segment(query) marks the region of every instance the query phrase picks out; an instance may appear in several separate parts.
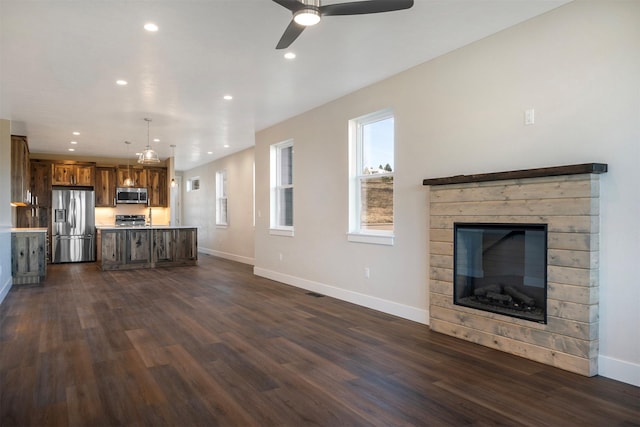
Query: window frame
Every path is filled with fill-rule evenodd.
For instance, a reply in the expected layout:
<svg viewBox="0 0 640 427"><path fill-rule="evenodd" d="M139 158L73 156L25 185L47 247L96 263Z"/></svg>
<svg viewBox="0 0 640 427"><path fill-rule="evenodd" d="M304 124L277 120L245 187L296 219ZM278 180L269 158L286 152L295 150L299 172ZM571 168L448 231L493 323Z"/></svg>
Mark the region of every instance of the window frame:
<svg viewBox="0 0 640 427"><path fill-rule="evenodd" d="M294 233L293 194L294 188L294 143L293 138L285 141L271 145L270 152L270 234L282 236L293 237ZM282 190L291 189L292 193L291 207L292 211L291 218L292 225L281 224L280 220L283 209L287 209L284 205L285 201L281 198ZM291 147L291 155L290 159L291 165L291 182L284 184L281 182L282 172L282 153Z"/></svg>
<svg viewBox="0 0 640 427"><path fill-rule="evenodd" d="M216 227L221 228L225 228L229 226L228 207L227 180L228 179L227 170L223 169L216 172ZM223 200L224 202L224 221L222 218Z"/></svg>
<svg viewBox="0 0 640 427"><path fill-rule="evenodd" d="M200 177L198 176L194 176L196 177L189 178L186 183L186 191L189 192L196 191L200 190Z"/></svg>
<svg viewBox="0 0 640 427"><path fill-rule="evenodd" d="M347 234L348 241L352 242L385 245L393 245L395 236L395 156L396 151L395 134L395 116L392 109L384 109L379 111L365 115L349 120L349 228ZM374 230L363 228L361 222L361 192L362 182L369 179L375 179L382 177L392 177L393 181L393 213L394 219L391 230ZM363 150L363 129L366 125L391 118L394 119L393 138L394 165L392 171L367 175L363 173L365 167Z"/></svg>

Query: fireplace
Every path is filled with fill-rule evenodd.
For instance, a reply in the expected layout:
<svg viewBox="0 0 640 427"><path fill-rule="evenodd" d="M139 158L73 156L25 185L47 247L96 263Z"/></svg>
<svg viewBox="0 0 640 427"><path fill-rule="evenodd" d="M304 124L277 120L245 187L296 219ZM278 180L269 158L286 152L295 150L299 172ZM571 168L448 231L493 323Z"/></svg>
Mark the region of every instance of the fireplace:
<svg viewBox="0 0 640 427"><path fill-rule="evenodd" d="M598 355L599 190L600 174L607 172L607 164L591 163L520 170L424 179L423 184L429 187L429 324L432 331L449 335L584 375L596 375ZM517 301L518 307L508 305L508 300ZM485 299L491 291L490 302Z"/></svg>
<svg viewBox="0 0 640 427"><path fill-rule="evenodd" d="M458 223L454 223L454 304L546 324L546 300L547 278L546 272L547 234L547 224L520 224Z"/></svg>

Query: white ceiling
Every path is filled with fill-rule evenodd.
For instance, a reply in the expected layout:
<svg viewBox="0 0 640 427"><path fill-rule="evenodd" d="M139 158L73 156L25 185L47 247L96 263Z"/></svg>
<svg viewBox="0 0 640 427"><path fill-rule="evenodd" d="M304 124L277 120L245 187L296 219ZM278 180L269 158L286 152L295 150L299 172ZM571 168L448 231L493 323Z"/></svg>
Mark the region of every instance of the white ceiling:
<svg viewBox="0 0 640 427"><path fill-rule="evenodd" d="M163 159L173 154L169 144L175 144L176 170L186 170L253 145L255 132L559 6L568 0L416 0L413 9L372 15L325 17L317 26L306 29L288 50L275 50L275 46L291 18L289 11L270 0L108 0L0 0L0 117L12 120L12 132L27 134L32 153L66 153L71 156L132 157L148 143L145 117L151 118L151 138L160 138L160 142L151 144ZM159 26L158 33L148 33L142 25L151 20ZM296 52L296 60L283 59L285 51ZM68 153L72 139L78 142L75 153ZM128 80L128 86L116 86L116 79ZM224 101L225 94L233 94L233 101ZM128 153L125 140L133 141ZM343 2L326 0L324 4ZM73 137L72 130L82 133Z"/></svg>

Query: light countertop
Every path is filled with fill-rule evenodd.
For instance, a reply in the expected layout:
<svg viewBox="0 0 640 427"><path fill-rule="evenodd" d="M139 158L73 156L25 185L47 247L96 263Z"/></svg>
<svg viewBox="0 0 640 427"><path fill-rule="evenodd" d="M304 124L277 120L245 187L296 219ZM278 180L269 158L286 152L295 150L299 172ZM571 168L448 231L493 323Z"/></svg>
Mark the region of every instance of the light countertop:
<svg viewBox="0 0 640 427"><path fill-rule="evenodd" d="M32 232L30 233L36 232L41 233L45 233L49 230L45 227L43 228L11 228L11 232L14 233L23 233Z"/></svg>
<svg viewBox="0 0 640 427"><path fill-rule="evenodd" d="M126 226L104 225L96 225L96 229L101 230L141 230L148 229L146 230L163 229L192 229L198 227L192 226L179 226L163 225L141 226Z"/></svg>

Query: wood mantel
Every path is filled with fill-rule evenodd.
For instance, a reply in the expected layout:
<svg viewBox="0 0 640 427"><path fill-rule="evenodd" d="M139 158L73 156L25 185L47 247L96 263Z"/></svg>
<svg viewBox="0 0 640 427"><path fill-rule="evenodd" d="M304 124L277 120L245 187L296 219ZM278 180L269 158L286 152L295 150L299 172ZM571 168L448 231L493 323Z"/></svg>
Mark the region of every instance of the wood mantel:
<svg viewBox="0 0 640 427"><path fill-rule="evenodd" d="M598 174L607 172L608 165L603 163L587 163L581 164L520 170L480 174L464 175L459 175L448 177L424 179L422 184L426 186L481 182L505 180L511 179L534 178L550 176L585 174Z"/></svg>

